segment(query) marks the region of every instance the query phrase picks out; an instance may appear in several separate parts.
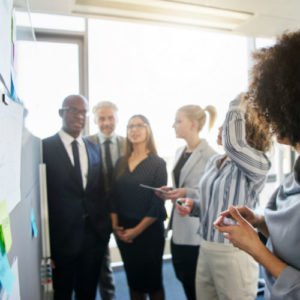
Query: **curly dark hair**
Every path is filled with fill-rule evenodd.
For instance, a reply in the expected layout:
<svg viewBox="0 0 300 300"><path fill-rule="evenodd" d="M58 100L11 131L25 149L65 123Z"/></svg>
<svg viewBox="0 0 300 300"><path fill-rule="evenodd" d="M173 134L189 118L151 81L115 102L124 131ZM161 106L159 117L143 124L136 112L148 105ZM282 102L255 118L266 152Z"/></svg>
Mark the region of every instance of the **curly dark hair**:
<svg viewBox="0 0 300 300"><path fill-rule="evenodd" d="M257 108L252 101L249 100L246 93L241 93L236 97L241 101L240 106L245 108L245 124L246 140L248 144L253 148L260 151L265 152L269 151L271 147L272 143L272 137L270 125L266 120L264 116L262 116L260 112Z"/></svg>
<svg viewBox="0 0 300 300"><path fill-rule="evenodd" d="M253 56L256 62L252 70L248 96L254 103L265 117L270 124L274 133L281 139L287 138L292 146L296 146L300 141L300 31L289 33L283 34L278 40L275 46L268 48L264 48L254 53Z"/></svg>
<svg viewBox="0 0 300 300"><path fill-rule="evenodd" d="M258 110L254 107L252 102L246 100L247 109L245 113L246 127L246 139L248 144L253 148L263 152L266 152L270 150L272 143L272 136L270 126L270 124L266 122L265 118L261 115Z"/></svg>

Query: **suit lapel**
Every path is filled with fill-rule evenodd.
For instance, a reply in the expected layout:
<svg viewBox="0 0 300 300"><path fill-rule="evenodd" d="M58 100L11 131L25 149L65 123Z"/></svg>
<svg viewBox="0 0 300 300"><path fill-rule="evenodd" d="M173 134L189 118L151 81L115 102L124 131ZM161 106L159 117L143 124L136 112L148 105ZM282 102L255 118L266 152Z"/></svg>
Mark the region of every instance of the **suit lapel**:
<svg viewBox="0 0 300 300"><path fill-rule="evenodd" d="M92 177L91 167L92 157L91 153L90 148L86 139L84 137L83 139L85 146L87 154L88 160L88 167L87 178L86 189L87 189L91 181ZM98 136L96 137L100 144L100 142L99 137Z"/></svg>
<svg viewBox="0 0 300 300"><path fill-rule="evenodd" d="M125 151L125 142L122 136L118 136L116 137L118 152L118 159L121 156L123 156Z"/></svg>
<svg viewBox="0 0 300 300"><path fill-rule="evenodd" d="M69 156L61 139L58 133L54 136L55 140L54 138L56 145L56 150L58 154L58 157L62 157L62 162L69 168L73 168L73 166Z"/></svg>
<svg viewBox="0 0 300 300"><path fill-rule="evenodd" d="M100 147L100 145L95 145L94 143L90 142L85 138L83 138L83 139L86 149L88 160L88 169L87 178L86 191L90 185L96 180L100 180L99 175L98 177L99 171L100 168L101 170L101 164L102 160L101 156L101 152L96 150L96 147Z"/></svg>
<svg viewBox="0 0 300 300"><path fill-rule="evenodd" d="M186 147L184 146L180 148L179 147L178 151L176 151L175 159L172 171L172 181L174 188L175 186L175 181L174 174L174 170L179 160L182 155L182 154Z"/></svg>
<svg viewBox="0 0 300 300"><path fill-rule="evenodd" d="M196 148L193 152L190 157L186 162L183 167L180 174L179 186L180 188L183 184L186 177L191 171L195 166L197 161L200 159L202 151L206 148L207 143L206 140L202 140L201 142Z"/></svg>
<svg viewBox="0 0 300 300"><path fill-rule="evenodd" d="M67 152L63 143L58 133L57 135L56 133L55 138L56 148L55 148L57 152L57 157L61 157L62 158L60 162L60 163L63 167L63 164L68 172L66 173L70 174L71 179L77 183L77 185L79 184L78 179L75 172L74 171L74 167Z"/></svg>
<svg viewBox="0 0 300 300"><path fill-rule="evenodd" d="M199 158L201 154L199 149L196 148L193 152L189 158L186 162L181 170L179 182L179 187L181 187L186 177L191 171L195 165L195 163Z"/></svg>

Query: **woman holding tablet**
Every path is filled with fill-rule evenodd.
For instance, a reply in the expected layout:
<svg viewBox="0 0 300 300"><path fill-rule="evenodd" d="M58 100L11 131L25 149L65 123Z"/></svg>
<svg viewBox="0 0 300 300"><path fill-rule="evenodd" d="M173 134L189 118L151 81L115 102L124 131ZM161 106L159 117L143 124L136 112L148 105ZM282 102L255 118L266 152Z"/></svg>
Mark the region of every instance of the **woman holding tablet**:
<svg viewBox="0 0 300 300"><path fill-rule="evenodd" d="M129 287L131 300L135 300L146 299L148 293L151 300L164 300L164 292L162 282L162 258L164 246L164 229L163 222L166 217L166 213L163 200L157 196L153 190L142 187L140 184L153 187L159 187L166 184L167 180L166 164L164 160L158 156L149 122L143 115L134 115L128 122L127 130L126 149L125 156L120 158L116 166L116 178L110 193L112 226L123 261Z"/></svg>
<svg viewBox="0 0 300 300"><path fill-rule="evenodd" d="M178 109L173 126L177 137L185 140L186 145L180 148L176 151L175 160L172 176L174 190L166 187L160 187L166 191L170 191L166 194L158 193L159 196L164 199L171 199L174 204L177 198L185 197L198 197L198 183L204 171L208 159L216 153L208 144L206 140L198 136L207 120L206 111L209 115L209 129L213 126L216 115L214 106L208 106L204 109L197 105L187 105ZM199 219L192 217L183 218L179 216L176 210L174 210L174 205L171 217L170 224L172 231L171 248L172 256L172 260L176 275L183 285L186 296L188 300L195 300L195 273L200 239L197 233L200 224Z"/></svg>

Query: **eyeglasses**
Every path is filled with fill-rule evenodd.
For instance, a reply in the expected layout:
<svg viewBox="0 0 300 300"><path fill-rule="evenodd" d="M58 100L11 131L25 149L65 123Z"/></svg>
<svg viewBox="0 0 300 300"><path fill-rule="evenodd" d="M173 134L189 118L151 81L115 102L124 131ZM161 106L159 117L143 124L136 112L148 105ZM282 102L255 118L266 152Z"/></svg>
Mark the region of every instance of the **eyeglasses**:
<svg viewBox="0 0 300 300"><path fill-rule="evenodd" d="M73 107L65 107L67 108L62 108L62 110L67 111L67 112L72 114L75 115L79 114L85 116L87 115L87 111L85 110L79 110Z"/></svg>
<svg viewBox="0 0 300 300"><path fill-rule="evenodd" d="M128 128L126 129L131 130L135 128L140 130L141 129L147 127L147 124L143 123L138 123L140 124L131 124L126 127Z"/></svg>

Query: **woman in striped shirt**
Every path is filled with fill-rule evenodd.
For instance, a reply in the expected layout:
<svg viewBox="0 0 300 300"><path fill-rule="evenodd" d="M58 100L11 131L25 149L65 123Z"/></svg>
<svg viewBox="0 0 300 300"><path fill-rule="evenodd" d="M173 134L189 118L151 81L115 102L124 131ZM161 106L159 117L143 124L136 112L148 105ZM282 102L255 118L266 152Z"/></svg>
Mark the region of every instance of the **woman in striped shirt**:
<svg viewBox="0 0 300 300"><path fill-rule="evenodd" d="M213 226L214 222L221 211L227 209L229 205L246 205L254 208L259 194L265 183L267 173L271 165L265 153L269 148L271 143L269 127L262 122L254 109L245 101L242 95L237 99L231 102L224 123L219 132L218 143L224 146L225 154L215 156L207 163L206 170L199 184L199 199L193 199L189 198L181 199L182 205L177 204L178 213L183 216L188 215L200 217L201 225L199 229L201 240L196 275L196 294L198 300L218 299L227 300L255 300L257 288L258 267L252 257L236 248L219 232Z"/></svg>
<svg viewBox="0 0 300 300"><path fill-rule="evenodd" d="M248 207L230 207L228 211L222 213L221 218L229 215L238 222L238 226L220 226L219 221L214 225L236 246L253 256L264 268L264 277L266 282L264 296L264 300L293 300L300 299L300 237L299 233L300 223L300 101L300 30L283 34L273 47L261 50L255 53L256 62L252 71L252 76L249 95L252 100L271 125L272 129L276 136L278 142L292 146L298 155L291 173L286 177L281 185L275 190L268 203L263 215L254 214ZM266 246L262 243L253 227L257 228L268 240Z"/></svg>

